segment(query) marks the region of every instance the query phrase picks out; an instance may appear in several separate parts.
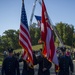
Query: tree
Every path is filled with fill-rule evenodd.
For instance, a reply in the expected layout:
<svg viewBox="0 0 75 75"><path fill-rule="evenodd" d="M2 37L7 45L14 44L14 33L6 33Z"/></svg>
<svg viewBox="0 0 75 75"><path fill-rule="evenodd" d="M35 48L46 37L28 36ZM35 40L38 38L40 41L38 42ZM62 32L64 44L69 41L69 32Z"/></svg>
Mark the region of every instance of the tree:
<svg viewBox="0 0 75 75"><path fill-rule="evenodd" d="M6 47L10 48L9 47L16 49L19 47L20 47L19 44L18 40L19 38L19 30L15 31L17 30L8 30L3 33L5 35L3 35L5 38L7 43L5 43L9 46Z"/></svg>
<svg viewBox="0 0 75 75"><path fill-rule="evenodd" d="M74 27L73 25L68 25L70 24L59 22L61 23L57 23L56 26L57 29L61 39L62 39L64 44L71 46L72 46L73 40Z"/></svg>
<svg viewBox="0 0 75 75"><path fill-rule="evenodd" d="M30 34L32 42L32 45L34 45L38 44L38 40L40 39L40 30L36 23L33 23L30 27Z"/></svg>

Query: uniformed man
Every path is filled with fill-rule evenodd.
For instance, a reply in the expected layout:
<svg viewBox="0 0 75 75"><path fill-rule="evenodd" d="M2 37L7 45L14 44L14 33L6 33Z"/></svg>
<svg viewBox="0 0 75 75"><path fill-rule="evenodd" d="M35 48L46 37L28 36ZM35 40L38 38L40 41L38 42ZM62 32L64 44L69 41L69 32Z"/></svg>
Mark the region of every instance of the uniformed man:
<svg viewBox="0 0 75 75"><path fill-rule="evenodd" d="M52 65L52 63L51 62L47 60L47 58L42 55L42 54L41 52L40 56L37 57L37 61L39 65L38 74L39 75L50 75L50 69Z"/></svg>
<svg viewBox="0 0 75 75"><path fill-rule="evenodd" d="M58 75L70 75L72 74L74 70L73 63L71 59L71 57L67 56L66 55L66 47L61 47L62 54L59 58L59 71ZM70 67L71 74L70 74L69 69Z"/></svg>
<svg viewBox="0 0 75 75"><path fill-rule="evenodd" d="M3 60L2 69L2 75L20 75L19 67L19 63L15 57L13 55L13 49L8 49L8 56Z"/></svg>
<svg viewBox="0 0 75 75"><path fill-rule="evenodd" d="M23 66L22 75L34 75L34 67L29 66L32 65L21 57L19 60L19 62L22 62L23 60ZM33 64L36 65L37 63L37 62L34 52L33 54ZM27 59L27 58L26 57L26 59Z"/></svg>

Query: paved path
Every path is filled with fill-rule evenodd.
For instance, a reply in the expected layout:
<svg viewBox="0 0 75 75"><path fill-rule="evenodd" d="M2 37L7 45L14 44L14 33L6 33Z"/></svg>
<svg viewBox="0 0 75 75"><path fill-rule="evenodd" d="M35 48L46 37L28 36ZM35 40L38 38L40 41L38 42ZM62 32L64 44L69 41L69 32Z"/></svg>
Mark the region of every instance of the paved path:
<svg viewBox="0 0 75 75"><path fill-rule="evenodd" d="M55 75L54 66L53 64L50 70L50 75ZM37 75L38 69L38 64L35 68L35 75ZM23 67L21 62L20 65L20 73L22 73L22 67ZM73 61L74 65L74 71L73 75L75 75L75 60ZM1 75L1 65L0 67L0 75Z"/></svg>

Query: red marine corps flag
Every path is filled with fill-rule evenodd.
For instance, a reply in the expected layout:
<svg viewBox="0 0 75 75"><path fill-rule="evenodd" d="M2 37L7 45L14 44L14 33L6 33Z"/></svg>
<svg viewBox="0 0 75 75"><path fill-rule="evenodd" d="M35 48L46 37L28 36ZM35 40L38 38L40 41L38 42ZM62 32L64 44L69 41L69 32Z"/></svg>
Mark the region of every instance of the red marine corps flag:
<svg viewBox="0 0 75 75"><path fill-rule="evenodd" d="M33 64L33 59L32 48L30 35L28 26L26 12L24 6L24 0L22 0L22 6L21 19L20 29L19 36L19 42L22 47L24 50L24 52L22 56L25 61L27 59L28 62L32 64ZM26 54L27 54L27 55L26 56ZM26 57L27 57L27 58L26 59Z"/></svg>
<svg viewBox="0 0 75 75"><path fill-rule="evenodd" d="M50 23L49 19L45 5L43 0L42 1L42 12L41 25L41 39L44 43L44 47L43 45L44 49L43 47L43 52L42 52L45 57L47 57L47 59L57 65L58 65L58 61L56 53L56 51L54 43L53 32L52 34L53 31L51 27L51 23Z"/></svg>

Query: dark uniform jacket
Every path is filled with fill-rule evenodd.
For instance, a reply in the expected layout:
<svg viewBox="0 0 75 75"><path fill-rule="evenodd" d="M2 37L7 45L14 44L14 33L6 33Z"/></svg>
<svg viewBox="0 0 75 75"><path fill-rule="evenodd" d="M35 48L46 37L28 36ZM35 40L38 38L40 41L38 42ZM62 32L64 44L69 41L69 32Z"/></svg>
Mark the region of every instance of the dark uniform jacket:
<svg viewBox="0 0 75 75"><path fill-rule="evenodd" d="M26 61L21 58L19 61L19 62L23 61L23 66L22 75L34 75L34 68L29 67ZM37 61L35 55L33 54L34 65L38 64L37 63Z"/></svg>
<svg viewBox="0 0 75 75"><path fill-rule="evenodd" d="M5 58L2 65L2 75L20 75L19 67L19 63L15 57L9 57L9 56Z"/></svg>
<svg viewBox="0 0 75 75"><path fill-rule="evenodd" d="M46 58L39 56L38 59L39 68L38 71L38 75L50 75L50 69L52 65L53 64L46 59ZM46 68L45 72L44 70L43 72L43 68Z"/></svg>
<svg viewBox="0 0 75 75"><path fill-rule="evenodd" d="M71 59L71 57L64 55L66 56L61 56L59 59L59 75L70 75L69 72L69 67L72 73L74 69L73 67L73 63Z"/></svg>
<svg viewBox="0 0 75 75"><path fill-rule="evenodd" d="M34 75L34 68L29 67L26 61L25 60L21 60L23 61L23 66L22 75Z"/></svg>

